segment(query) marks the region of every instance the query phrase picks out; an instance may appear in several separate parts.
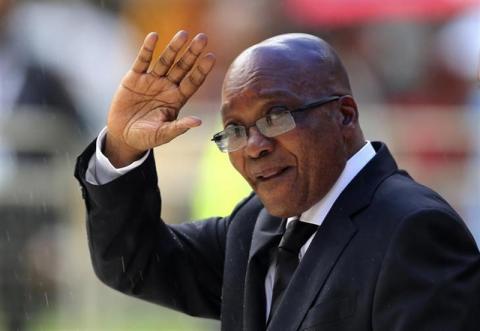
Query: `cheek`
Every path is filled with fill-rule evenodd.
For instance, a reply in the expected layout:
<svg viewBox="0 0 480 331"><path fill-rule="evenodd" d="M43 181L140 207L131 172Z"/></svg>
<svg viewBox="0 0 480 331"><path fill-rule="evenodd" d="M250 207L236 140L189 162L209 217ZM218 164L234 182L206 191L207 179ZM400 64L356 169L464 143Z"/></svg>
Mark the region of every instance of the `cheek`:
<svg viewBox="0 0 480 331"><path fill-rule="evenodd" d="M235 169L241 173L240 168L241 170L241 160L238 154L239 153L232 152L234 153L230 152L232 153L228 153L228 155L230 162Z"/></svg>
<svg viewBox="0 0 480 331"><path fill-rule="evenodd" d="M342 145L337 141L332 141L329 145L317 148L315 154L309 160L309 165L311 172L309 178L311 184L317 185L322 194L328 192L339 176L345 166L346 160L342 151Z"/></svg>
<svg viewBox="0 0 480 331"><path fill-rule="evenodd" d="M342 171L345 164L345 158L343 154L341 139L335 132L331 132L321 131L317 129L316 131L310 131L302 137L301 144L299 141L296 157L297 157L299 176L303 186L307 188L309 194L322 195L328 191Z"/></svg>
<svg viewBox="0 0 480 331"><path fill-rule="evenodd" d="M244 178L249 182L245 169L245 163L240 151L236 151L238 152L232 152L228 154L230 162L237 172L241 174L243 178Z"/></svg>

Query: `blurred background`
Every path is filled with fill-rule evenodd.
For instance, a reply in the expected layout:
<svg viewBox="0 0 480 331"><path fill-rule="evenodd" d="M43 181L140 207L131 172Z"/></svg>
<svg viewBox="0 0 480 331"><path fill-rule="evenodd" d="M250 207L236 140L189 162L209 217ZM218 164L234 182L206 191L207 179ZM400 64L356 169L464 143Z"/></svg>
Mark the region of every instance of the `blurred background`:
<svg viewBox="0 0 480 331"><path fill-rule="evenodd" d="M219 330L218 322L191 318L117 293L104 286L95 278L90 264L84 223L85 213L78 185L73 178L74 159L104 126L110 100L123 74L129 67L146 32L158 31L163 46L179 28L191 33L206 32L210 38L209 50L217 55L217 65L205 84L186 106L184 113L200 116L204 124L155 151L158 160L159 180L164 199L163 216L170 223L216 215L227 215L238 200L250 190L229 166L227 156L218 152L209 139L220 127L219 109L221 83L227 66L241 50L272 35L289 32L309 32L324 38L338 50L350 73L355 97L360 107L360 120L368 139L387 141L402 168L407 169L414 178L440 192L460 213L476 238L480 239L480 0L103 0L37 1L0 0L0 331L45 330Z"/></svg>

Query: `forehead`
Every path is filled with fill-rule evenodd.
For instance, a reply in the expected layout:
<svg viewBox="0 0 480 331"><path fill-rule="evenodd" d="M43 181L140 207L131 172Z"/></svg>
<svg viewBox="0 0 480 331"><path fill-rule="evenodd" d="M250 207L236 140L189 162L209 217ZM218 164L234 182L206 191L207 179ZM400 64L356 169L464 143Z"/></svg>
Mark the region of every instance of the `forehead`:
<svg viewBox="0 0 480 331"><path fill-rule="evenodd" d="M269 49L268 51L263 50L259 52L247 52L247 54L243 54L233 63L228 72L225 79L222 92L222 116L225 116L234 111L238 111L246 107L250 109L261 107L270 102L298 103L316 93L318 89L313 87L319 86L314 83L315 79L306 72L307 63L299 63L284 55L280 52L273 52Z"/></svg>
<svg viewBox="0 0 480 331"><path fill-rule="evenodd" d="M301 102L303 97L296 87L295 82L281 79L277 77L268 78L264 77L263 78L247 84L230 88L223 91L222 114L224 116L236 111L240 111L244 108L251 109L261 108L273 102L279 103L277 102L289 104Z"/></svg>

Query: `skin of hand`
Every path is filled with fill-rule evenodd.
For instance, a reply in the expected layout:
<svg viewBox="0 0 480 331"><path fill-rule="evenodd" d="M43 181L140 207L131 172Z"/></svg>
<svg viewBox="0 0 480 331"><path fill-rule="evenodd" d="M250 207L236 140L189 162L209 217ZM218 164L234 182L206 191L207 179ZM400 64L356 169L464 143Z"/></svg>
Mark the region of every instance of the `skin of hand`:
<svg viewBox="0 0 480 331"><path fill-rule="evenodd" d="M148 150L166 143L190 129L201 125L201 120L193 116L178 118L180 109L202 84L214 65L215 57L212 53L202 54L207 44L207 35L200 33L194 37L183 53L181 53L188 41L188 33L180 30L170 41L157 60L153 61L152 57L158 40L158 35L153 32L148 34L131 68L123 78L113 98L108 116L107 131L104 153L113 165L118 168L130 164L141 157Z"/></svg>

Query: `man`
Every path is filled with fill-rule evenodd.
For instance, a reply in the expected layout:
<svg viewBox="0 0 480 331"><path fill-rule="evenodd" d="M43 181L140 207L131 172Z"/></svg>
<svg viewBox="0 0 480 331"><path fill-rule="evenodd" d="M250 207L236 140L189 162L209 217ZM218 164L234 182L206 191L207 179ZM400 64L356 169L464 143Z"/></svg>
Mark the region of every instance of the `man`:
<svg viewBox="0 0 480 331"><path fill-rule="evenodd" d="M113 100L106 129L78 160L76 176L81 182L88 212L88 229L93 266L100 279L115 289L195 316L222 319L222 330L433 330L478 330L480 266L480 255L472 238L459 216L439 195L413 181L407 173L399 170L385 144L365 141L358 120L358 113L345 69L331 47L319 38L303 34L286 34L269 39L244 51L229 68L223 86L222 116L225 129L213 138L222 151L228 152L231 163L251 185L254 192L237 206L229 217L169 226L159 219L161 206L153 156L148 151L201 124L196 117L178 117L181 107L202 83L214 64L213 54L200 55L207 44L206 35L197 34L176 63L175 59L187 40L187 34L182 31L176 34L157 61L152 61L152 52L156 46L157 34L148 35L132 68L125 77Z"/></svg>

